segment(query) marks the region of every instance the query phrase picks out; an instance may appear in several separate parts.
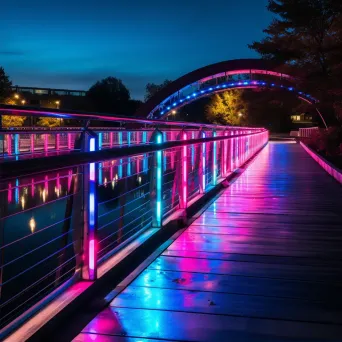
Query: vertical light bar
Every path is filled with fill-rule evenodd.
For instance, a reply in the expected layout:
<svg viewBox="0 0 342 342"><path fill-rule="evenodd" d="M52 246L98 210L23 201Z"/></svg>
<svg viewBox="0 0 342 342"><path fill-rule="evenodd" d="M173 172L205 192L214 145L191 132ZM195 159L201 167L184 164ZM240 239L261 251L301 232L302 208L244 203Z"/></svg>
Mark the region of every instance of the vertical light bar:
<svg viewBox="0 0 342 342"><path fill-rule="evenodd" d="M58 152L60 148L60 134L56 134L55 137L55 147Z"/></svg>
<svg viewBox="0 0 342 342"><path fill-rule="evenodd" d="M122 163L123 165L123 159L120 159L119 161L118 172L118 176L120 180L123 176L123 168ZM119 143L120 147L122 146L123 142L123 133L121 132L118 133Z"/></svg>
<svg viewBox="0 0 342 342"><path fill-rule="evenodd" d="M20 153L19 138L19 134L15 134L14 137L14 153L16 156L16 160L17 160Z"/></svg>
<svg viewBox="0 0 342 342"><path fill-rule="evenodd" d="M195 164L195 145L193 145L195 144L191 145L191 161L192 171L194 170ZM192 131L192 139L195 139L195 131Z"/></svg>
<svg viewBox="0 0 342 342"><path fill-rule="evenodd" d="M88 239L89 247L88 245L89 253L88 265L89 271L89 280L95 280L96 276L95 267L96 254L95 247L95 196L96 187L95 178L96 177L95 170L95 163L89 163L89 185L88 212L89 222ZM95 138L90 138L89 143L89 151L91 152L95 151Z"/></svg>
<svg viewBox="0 0 342 342"><path fill-rule="evenodd" d="M143 171L146 172L148 167L147 166L147 154L144 154L143 157ZM143 133L143 143L146 144L147 142L147 133L145 130Z"/></svg>
<svg viewBox="0 0 342 342"><path fill-rule="evenodd" d="M113 147L113 132L108 133L110 134L110 147Z"/></svg>
<svg viewBox="0 0 342 342"><path fill-rule="evenodd" d="M212 164L213 170L213 185L215 186L217 183L217 168L218 170L217 161L217 143L215 140L213 143L213 166ZM216 131L213 132L213 137L216 137L217 135Z"/></svg>
<svg viewBox="0 0 342 342"><path fill-rule="evenodd" d="M181 190L182 202L181 200L182 209L186 209L187 207L187 185L188 179L187 160L187 151L188 147L187 146L183 146L182 149L182 183ZM187 134L184 132L182 137L183 141L186 141L187 139Z"/></svg>
<svg viewBox="0 0 342 342"><path fill-rule="evenodd" d="M206 145L205 141L202 145L202 185L203 193L205 192L206 188L206 177L205 173L206 169ZM206 133L204 132L202 132L202 138L204 138L206 137Z"/></svg>
<svg viewBox="0 0 342 342"><path fill-rule="evenodd" d="M35 136L36 135L32 134L30 136L30 152L33 153L34 153L34 140Z"/></svg>
<svg viewBox="0 0 342 342"><path fill-rule="evenodd" d="M12 186L10 182L8 185L8 203L11 203L12 201Z"/></svg>
<svg viewBox="0 0 342 342"><path fill-rule="evenodd" d="M227 160L228 148L227 150L228 140L226 139L224 140L223 157L223 176L226 177L227 175ZM228 134L229 133L225 131L224 136L227 136Z"/></svg>
<svg viewBox="0 0 342 342"><path fill-rule="evenodd" d="M162 151L158 151L156 152L157 156L157 160L156 185L156 221L158 227L161 227L162 221L162 166L163 168L162 159ZM161 144L162 142L162 133L159 133L157 137L157 144Z"/></svg>
<svg viewBox="0 0 342 342"><path fill-rule="evenodd" d="M73 133L67 133L67 140L68 148L70 151L72 147L71 146L71 134Z"/></svg>
<svg viewBox="0 0 342 342"><path fill-rule="evenodd" d="M11 134L7 134L6 136L7 144L7 154L8 156L12 155L12 136Z"/></svg>
<svg viewBox="0 0 342 342"><path fill-rule="evenodd" d="M98 138L99 150L102 150L103 140L103 134L101 131L98 135Z"/></svg>
<svg viewBox="0 0 342 342"><path fill-rule="evenodd" d="M44 137L44 152L48 152L48 134L45 134Z"/></svg>
<svg viewBox="0 0 342 342"><path fill-rule="evenodd" d="M131 176L131 159L132 158L128 157L127 170L127 176ZM131 132L127 132L127 141L129 147L131 144Z"/></svg>

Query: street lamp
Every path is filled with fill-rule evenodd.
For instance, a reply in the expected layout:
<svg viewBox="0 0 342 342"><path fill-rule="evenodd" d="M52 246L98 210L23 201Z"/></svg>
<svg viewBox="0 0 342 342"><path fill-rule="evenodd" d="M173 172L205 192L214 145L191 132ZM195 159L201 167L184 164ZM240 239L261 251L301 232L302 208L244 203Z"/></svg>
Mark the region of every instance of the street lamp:
<svg viewBox="0 0 342 342"><path fill-rule="evenodd" d="M238 116L241 117L244 115L242 113L238 113Z"/></svg>
<svg viewBox="0 0 342 342"><path fill-rule="evenodd" d="M15 99L19 99L19 95L17 94L15 94L14 97Z"/></svg>
<svg viewBox="0 0 342 342"><path fill-rule="evenodd" d="M21 101L22 105L25 105L26 101L24 100Z"/></svg>
<svg viewBox="0 0 342 342"><path fill-rule="evenodd" d="M59 110L60 101L58 100L56 101L55 102L57 110L58 108Z"/></svg>

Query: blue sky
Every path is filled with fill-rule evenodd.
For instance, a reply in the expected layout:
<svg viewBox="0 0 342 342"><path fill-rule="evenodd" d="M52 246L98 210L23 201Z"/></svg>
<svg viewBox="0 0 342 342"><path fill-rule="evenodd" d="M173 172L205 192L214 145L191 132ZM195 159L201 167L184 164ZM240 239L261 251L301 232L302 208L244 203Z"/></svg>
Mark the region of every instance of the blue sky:
<svg viewBox="0 0 342 342"><path fill-rule="evenodd" d="M39 0L16 0L3 3L0 25L0 66L3 66L15 85L77 89L87 90L96 80L109 76L120 77L131 92L132 97L142 99L144 95L144 88L147 82L161 82L165 79L175 79L183 74L205 65L229 59L258 57L255 53L247 48L247 44L263 37L262 31L272 19L271 14L266 11L267 0L216 0L211 1L195 0L175 0L171 1L159 0L61 0L57 1Z"/></svg>

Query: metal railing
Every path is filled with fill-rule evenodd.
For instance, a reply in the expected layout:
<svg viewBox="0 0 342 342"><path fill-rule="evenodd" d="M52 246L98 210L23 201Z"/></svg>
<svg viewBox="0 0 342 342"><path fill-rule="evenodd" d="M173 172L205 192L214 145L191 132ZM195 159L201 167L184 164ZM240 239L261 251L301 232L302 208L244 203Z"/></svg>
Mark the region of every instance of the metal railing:
<svg viewBox="0 0 342 342"><path fill-rule="evenodd" d="M314 134L318 132L319 128L320 127L310 127L308 128L299 128L299 137L302 138L309 138Z"/></svg>
<svg viewBox="0 0 342 342"><path fill-rule="evenodd" d="M190 203L194 203L259 151L268 142L268 131L263 129L241 128L230 128L219 126L194 127L183 123L183 128L172 129L164 122L164 128L146 129L113 132L121 135L119 144L109 144L113 140L91 130L83 130L74 144L82 151L73 154L7 162L1 165L0 176L0 197L2 205L0 209L0 326L6 332L14 319L33 308L38 301L49 299L53 291L82 280L95 281L97 277L97 268L118 251L149 228L163 228L163 222L173 215L184 217Z"/></svg>

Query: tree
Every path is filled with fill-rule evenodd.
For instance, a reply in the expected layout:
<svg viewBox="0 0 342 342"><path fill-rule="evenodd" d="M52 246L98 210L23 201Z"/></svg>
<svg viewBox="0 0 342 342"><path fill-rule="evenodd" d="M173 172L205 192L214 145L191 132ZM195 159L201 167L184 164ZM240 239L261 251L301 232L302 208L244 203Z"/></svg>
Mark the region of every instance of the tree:
<svg viewBox="0 0 342 342"><path fill-rule="evenodd" d="M40 117L37 123L38 126L49 127L57 127L61 125L61 119L49 117Z"/></svg>
<svg viewBox="0 0 342 342"><path fill-rule="evenodd" d="M148 100L162 89L171 83L173 82L167 79L162 83L161 84L149 83L145 86L146 93L144 98L146 103L147 99Z"/></svg>
<svg viewBox="0 0 342 342"><path fill-rule="evenodd" d="M207 112L207 119L211 122L217 124L236 125L240 125L246 121L248 116L248 110L246 104L243 100L241 90L229 90L219 94L215 94L211 102L207 107L206 114Z"/></svg>
<svg viewBox="0 0 342 342"><path fill-rule="evenodd" d="M340 108L338 101L340 92L342 88L341 80L342 74L342 2L338 0L270 0L267 9L277 16L265 30L266 37L259 42L255 42L248 46L256 51L264 58L300 68L306 81L305 86L315 93L317 93L323 102L330 103L330 107Z"/></svg>
<svg viewBox="0 0 342 342"><path fill-rule="evenodd" d="M101 112L114 113L118 114L122 114L122 111L130 100L130 92L126 87L121 80L114 77L108 77L97 82L88 90L87 95L93 106L94 110Z"/></svg>
<svg viewBox="0 0 342 342"><path fill-rule="evenodd" d="M9 79L9 77L5 72L4 68L0 67L0 103L2 103L10 105L16 105L17 103L16 99L15 99L11 96L13 92L12 91L12 83ZM4 127L17 127L22 126L24 122L26 119L26 117L19 116L15 116L3 115L1 118L1 126Z"/></svg>
<svg viewBox="0 0 342 342"><path fill-rule="evenodd" d="M7 76L3 67L0 67L0 103L4 103L9 96L11 95L12 89L12 83L9 79L8 74Z"/></svg>

